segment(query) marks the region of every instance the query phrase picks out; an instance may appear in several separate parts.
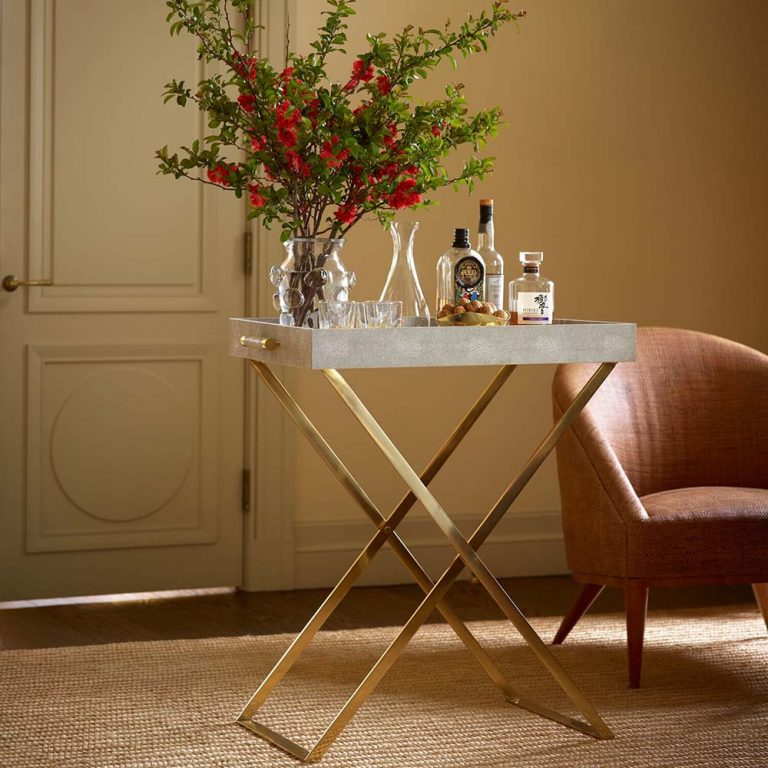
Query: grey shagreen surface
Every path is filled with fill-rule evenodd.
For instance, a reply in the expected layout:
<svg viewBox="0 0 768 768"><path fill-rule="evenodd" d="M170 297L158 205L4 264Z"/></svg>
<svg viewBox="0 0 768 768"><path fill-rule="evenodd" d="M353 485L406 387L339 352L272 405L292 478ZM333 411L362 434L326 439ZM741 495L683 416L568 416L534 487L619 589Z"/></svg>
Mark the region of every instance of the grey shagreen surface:
<svg viewBox="0 0 768 768"><path fill-rule="evenodd" d="M628 323L559 320L549 326L442 327L379 329L319 330L280 326L274 319L231 318L229 322L229 351L232 356L309 369L398 368L415 367L478 366L512 364L545 364L575 362L618 362L635 360L636 350L636 324ZM271 351L241 344L241 337L253 339L274 339L279 345Z"/></svg>

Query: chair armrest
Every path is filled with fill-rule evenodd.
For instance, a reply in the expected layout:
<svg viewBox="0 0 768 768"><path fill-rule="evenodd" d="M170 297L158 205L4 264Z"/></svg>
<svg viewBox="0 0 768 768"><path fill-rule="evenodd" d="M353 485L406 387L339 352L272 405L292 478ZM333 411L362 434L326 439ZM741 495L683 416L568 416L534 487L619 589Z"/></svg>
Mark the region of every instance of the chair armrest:
<svg viewBox="0 0 768 768"><path fill-rule="evenodd" d="M611 447L590 418L589 405L564 435L557 447L557 460L561 499L564 536L568 565L576 577L586 581L593 577L606 576L619 579L627 576L628 527L647 519L647 514ZM555 394L553 398L555 419L560 418L567 403L561 403Z"/></svg>

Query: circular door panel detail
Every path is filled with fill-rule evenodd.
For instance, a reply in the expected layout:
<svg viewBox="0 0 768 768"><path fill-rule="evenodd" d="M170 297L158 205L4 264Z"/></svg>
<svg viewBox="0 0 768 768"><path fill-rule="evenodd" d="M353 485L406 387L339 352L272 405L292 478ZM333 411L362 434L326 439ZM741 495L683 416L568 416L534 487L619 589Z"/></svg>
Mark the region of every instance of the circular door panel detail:
<svg viewBox="0 0 768 768"><path fill-rule="evenodd" d="M56 418L51 439L51 461L57 480L66 496L81 510L92 517L109 522L127 522L147 517L165 506L180 490L190 469L193 452L193 434L181 398L172 386L154 373L133 368L123 368L101 372L83 381L65 400Z"/></svg>

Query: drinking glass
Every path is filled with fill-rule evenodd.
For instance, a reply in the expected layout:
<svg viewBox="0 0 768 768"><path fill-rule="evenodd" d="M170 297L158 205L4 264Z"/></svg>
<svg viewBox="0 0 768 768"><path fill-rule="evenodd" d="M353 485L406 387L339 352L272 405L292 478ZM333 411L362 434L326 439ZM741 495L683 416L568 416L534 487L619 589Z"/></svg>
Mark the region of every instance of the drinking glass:
<svg viewBox="0 0 768 768"><path fill-rule="evenodd" d="M368 312L367 303L363 301L354 301L355 306L353 310L352 327L355 328L369 328L368 319Z"/></svg>
<svg viewBox="0 0 768 768"><path fill-rule="evenodd" d="M319 301L319 328L324 329L340 329L363 328L367 327L367 312L364 302L350 301Z"/></svg>
<svg viewBox="0 0 768 768"><path fill-rule="evenodd" d="M367 312L368 328L392 328L401 326L403 305L402 301L365 301Z"/></svg>

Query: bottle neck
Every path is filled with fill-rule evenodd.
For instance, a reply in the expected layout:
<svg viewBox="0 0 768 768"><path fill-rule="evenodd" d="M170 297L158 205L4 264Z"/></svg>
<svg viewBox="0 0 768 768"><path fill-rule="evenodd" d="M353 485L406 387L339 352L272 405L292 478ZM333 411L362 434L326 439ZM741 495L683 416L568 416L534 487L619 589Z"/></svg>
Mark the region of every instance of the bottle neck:
<svg viewBox="0 0 768 768"><path fill-rule="evenodd" d="M524 264L523 269L523 275L539 276L540 272L539 266L534 264Z"/></svg>
<svg viewBox="0 0 768 768"><path fill-rule="evenodd" d="M493 250L494 248L494 227L493 220L485 223L481 222L479 225L478 234L478 249L487 248Z"/></svg>

